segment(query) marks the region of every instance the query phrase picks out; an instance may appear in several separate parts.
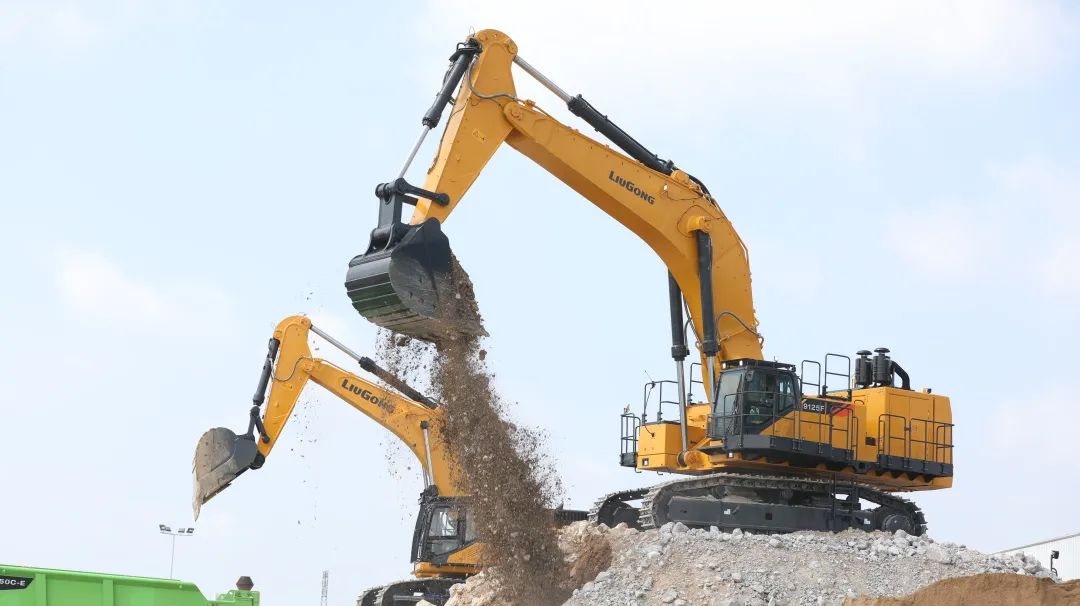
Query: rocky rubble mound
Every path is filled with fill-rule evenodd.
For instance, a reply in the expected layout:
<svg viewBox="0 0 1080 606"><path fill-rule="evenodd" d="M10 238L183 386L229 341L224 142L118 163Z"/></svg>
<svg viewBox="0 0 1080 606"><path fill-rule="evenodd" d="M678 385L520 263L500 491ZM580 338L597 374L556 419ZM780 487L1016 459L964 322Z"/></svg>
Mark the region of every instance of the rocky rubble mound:
<svg viewBox="0 0 1080 606"><path fill-rule="evenodd" d="M569 606L699 606L703 605L742 606L842 604L854 596L905 596L943 579L990 573L1007 573L1009 580L1019 576L1048 578L1051 574L1036 561L1027 557L987 555L953 543L938 543L927 537L850 530L839 533L800 532L782 535L758 535L737 530L728 534L717 530L689 529L681 524L669 524L659 529L641 532L621 526L613 530L580 522L563 529L560 542L570 568L587 558L591 566L576 565L575 580L582 584L565 604ZM495 592L490 578L482 574L455 588L449 606L488 606ZM605 538L610 548L610 566L604 564L603 548L598 548L597 537ZM526 595L517 602L523 606L535 602Z"/></svg>
<svg viewBox="0 0 1080 606"><path fill-rule="evenodd" d="M562 568L570 575L561 588L553 588L552 593L560 592L568 587L576 589L602 575L612 562L612 552L616 538L637 532L624 526L617 529L577 521L558 532L558 543L566 565ZM506 604L498 599L501 589L497 565L469 578L466 583L455 585L451 590L451 597L445 606L493 606ZM525 606L540 603L542 599L529 596L516 601L521 606Z"/></svg>
<svg viewBox="0 0 1080 606"><path fill-rule="evenodd" d="M1048 578L1038 578L1008 573L996 573L947 579L939 581L908 596L900 597L861 597L845 602L845 606L980 606L992 604L996 606L1063 606L1080 604L1080 581L1058 583Z"/></svg>

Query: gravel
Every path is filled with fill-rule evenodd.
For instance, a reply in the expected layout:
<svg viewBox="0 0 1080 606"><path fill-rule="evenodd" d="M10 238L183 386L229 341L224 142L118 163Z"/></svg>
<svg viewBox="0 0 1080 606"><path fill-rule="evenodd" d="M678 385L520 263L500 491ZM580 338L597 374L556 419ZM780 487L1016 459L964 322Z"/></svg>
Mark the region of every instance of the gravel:
<svg viewBox="0 0 1080 606"><path fill-rule="evenodd" d="M565 604L569 606L741 606L834 605L856 596L905 596L942 579L990 573L1005 573L1044 578L1051 574L1036 561L1021 555L986 555L958 544L934 542L931 538L910 536L902 531L891 533L850 530L839 533L802 532L778 535L759 535L737 529L727 534L714 529L690 529L680 524L668 524L656 530L639 531L621 526L614 529L578 522L562 530L561 544L569 559L574 560L574 538L584 534L605 536L613 551L609 568L584 581ZM456 587L448 606L491 606L489 582L483 573ZM514 603L524 605L535 603L527 595Z"/></svg>

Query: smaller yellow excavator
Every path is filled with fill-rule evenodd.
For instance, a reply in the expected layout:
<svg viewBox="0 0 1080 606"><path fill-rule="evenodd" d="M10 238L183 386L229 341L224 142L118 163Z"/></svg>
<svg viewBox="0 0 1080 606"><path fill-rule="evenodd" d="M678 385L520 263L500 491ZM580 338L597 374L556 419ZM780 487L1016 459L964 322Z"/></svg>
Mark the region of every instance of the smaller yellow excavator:
<svg viewBox="0 0 1080 606"><path fill-rule="evenodd" d="M239 435L226 428L211 428L199 440L193 462L194 493L193 506L196 518L203 504L229 486L237 477L249 469L261 468L280 436L304 387L310 379L396 435L420 461L424 484L410 552L414 578L366 590L357 601L358 606L392 606L417 603L422 598L434 604L445 603L452 585L479 571L482 544L477 542L469 523L468 498L455 480L440 429L445 409L366 357L358 354L312 324L309 318L294 315L281 321L273 333L251 408L247 432ZM308 337L311 331L359 363L360 367L382 382L382 386L312 355ZM567 522L586 519L587 511L555 510L554 522Z"/></svg>

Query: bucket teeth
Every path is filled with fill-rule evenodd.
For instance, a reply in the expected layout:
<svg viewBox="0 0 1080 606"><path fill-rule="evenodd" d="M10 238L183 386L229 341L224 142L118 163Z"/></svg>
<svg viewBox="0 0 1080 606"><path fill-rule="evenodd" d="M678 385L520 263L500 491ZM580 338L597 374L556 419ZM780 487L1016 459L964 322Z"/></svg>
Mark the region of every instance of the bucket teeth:
<svg viewBox="0 0 1080 606"><path fill-rule="evenodd" d="M257 445L253 436L244 435L238 436L232 431L226 428L213 428L204 433L198 442L193 460L193 512L197 520L202 505L230 484L238 476L254 464L258 455Z"/></svg>

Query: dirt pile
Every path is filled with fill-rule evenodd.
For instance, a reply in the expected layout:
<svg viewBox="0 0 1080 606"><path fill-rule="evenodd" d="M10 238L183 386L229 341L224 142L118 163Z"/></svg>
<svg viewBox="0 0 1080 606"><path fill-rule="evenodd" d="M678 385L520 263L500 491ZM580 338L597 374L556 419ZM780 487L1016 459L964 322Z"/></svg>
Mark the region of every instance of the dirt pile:
<svg viewBox="0 0 1080 606"><path fill-rule="evenodd" d="M481 322L469 279L455 262L455 296L448 304L458 307L446 316L468 318L470 330L450 330L431 345L387 335L379 348L380 358L395 374L415 381L427 375L429 395L443 404L447 413L440 429L460 484L471 497L469 522L477 539L485 544L482 562L493 570L487 575L495 580L487 587L495 604L560 604L572 590L563 583L568 576L550 511L561 491L559 480L545 453L543 434L508 422L505 404L494 388L493 375L485 361L487 355L471 322Z"/></svg>
<svg viewBox="0 0 1080 606"><path fill-rule="evenodd" d="M698 605L747 606L820 604L837 605L857 596L905 596L942 579L994 572L1009 572L1019 576L1046 577L1050 574L1036 560L1019 556L989 556L956 544L935 542L930 537L914 537L900 531L895 534L849 530L839 533L800 532L781 535L758 535L742 532L723 533L717 530L688 529L680 524L669 524L656 530L610 536L615 557L610 568L578 591L566 604L607 606Z"/></svg>
<svg viewBox="0 0 1080 606"><path fill-rule="evenodd" d="M1080 583L1055 584L1047 570L1031 557L986 555L960 545L936 542L927 537L850 530L840 533L802 532L784 535L755 535L748 532L689 529L679 523L641 532L625 528L609 529L577 522L563 530L561 542L569 567L586 559L585 551L596 551L596 544L575 537L595 535L607 541L613 557L605 571L581 570L578 580L587 580L567 601L566 606L720 606L849 605L860 606L955 604L1073 604L1080 600ZM448 606L494 606L503 603L493 598L492 582L482 574L454 587Z"/></svg>
<svg viewBox="0 0 1080 606"><path fill-rule="evenodd" d="M543 589L535 601L521 599L513 603L523 604L562 603L553 601L569 598L569 590L575 590L583 585L591 585L594 580L603 578L611 573L604 572L612 562L612 546L618 544L619 537L638 532L623 526L613 529L584 522L576 522L560 530L558 534L558 543L563 563L561 567L563 577L554 580L551 588ZM470 578L464 583L456 585L451 589L451 597L445 606L500 606L505 603L498 598L501 588L499 567L495 567Z"/></svg>
<svg viewBox="0 0 1080 606"><path fill-rule="evenodd" d="M955 578L939 581L908 596L897 598L875 598L863 597L851 599L845 602L845 606L979 606L990 604L1001 606L1060 606L1080 604L1080 581L1057 583L1047 578L1038 578L1013 574L997 573Z"/></svg>

